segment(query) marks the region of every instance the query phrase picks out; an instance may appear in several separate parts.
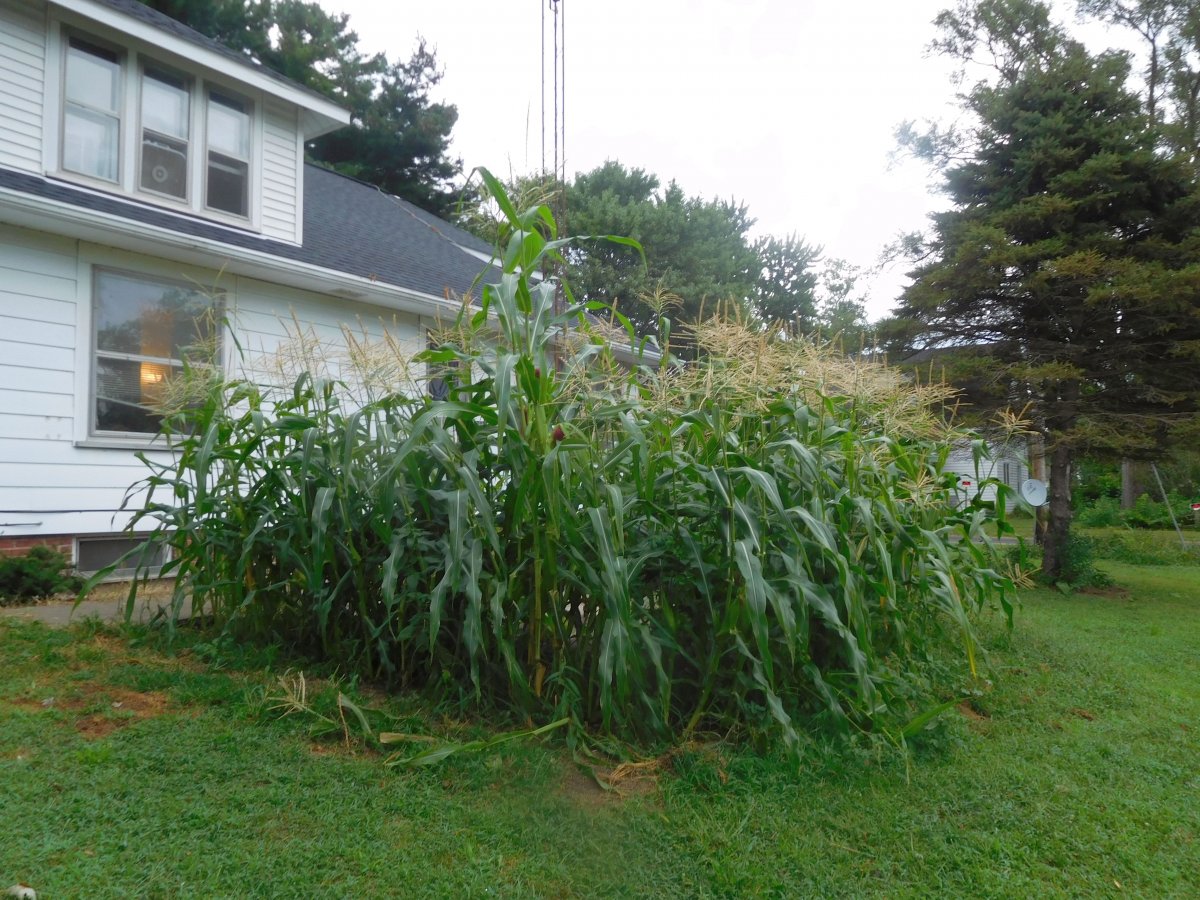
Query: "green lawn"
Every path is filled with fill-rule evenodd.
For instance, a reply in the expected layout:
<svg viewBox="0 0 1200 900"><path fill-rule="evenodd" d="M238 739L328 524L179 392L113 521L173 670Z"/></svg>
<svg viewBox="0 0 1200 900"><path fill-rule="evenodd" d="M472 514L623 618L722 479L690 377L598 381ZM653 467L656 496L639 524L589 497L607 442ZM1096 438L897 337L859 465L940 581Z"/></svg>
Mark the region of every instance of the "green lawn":
<svg viewBox="0 0 1200 900"><path fill-rule="evenodd" d="M996 687L922 737L907 764L896 752L813 753L801 773L747 752L698 748L676 755L656 781L627 781L629 797L611 799L574 771L562 747L527 741L415 771L384 769L378 756L312 740L299 718L277 719L263 707L264 673L212 667L198 651L170 657L111 635L82 629L69 634L0 621L0 888L25 880L43 897L669 896L1200 896L1200 576L1195 568L1105 566L1130 593L1116 597L1026 593L1013 635L988 625ZM411 719L404 730L436 727Z"/></svg>

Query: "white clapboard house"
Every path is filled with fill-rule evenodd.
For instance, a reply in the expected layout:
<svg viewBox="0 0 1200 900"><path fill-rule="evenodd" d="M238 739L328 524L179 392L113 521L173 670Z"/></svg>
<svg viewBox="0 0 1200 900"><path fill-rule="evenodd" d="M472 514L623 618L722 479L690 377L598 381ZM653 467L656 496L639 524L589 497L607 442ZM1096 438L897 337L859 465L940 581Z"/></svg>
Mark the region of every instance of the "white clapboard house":
<svg viewBox="0 0 1200 900"><path fill-rule="evenodd" d="M487 263L489 248L465 232L372 187L304 163L305 141L349 124L346 110L133 0L0 0L0 554L15 554L41 543L61 548L85 571L99 568L128 548L127 515L118 512L127 488L146 474L135 452L157 453L153 436L159 424L149 408L163 379L180 366L181 347L194 339L196 310L216 301L239 337L225 346L227 366L245 365L246 353L270 354L296 320L324 339L339 339L342 323L378 336L385 330L413 351L424 345L426 329L455 310Z"/></svg>

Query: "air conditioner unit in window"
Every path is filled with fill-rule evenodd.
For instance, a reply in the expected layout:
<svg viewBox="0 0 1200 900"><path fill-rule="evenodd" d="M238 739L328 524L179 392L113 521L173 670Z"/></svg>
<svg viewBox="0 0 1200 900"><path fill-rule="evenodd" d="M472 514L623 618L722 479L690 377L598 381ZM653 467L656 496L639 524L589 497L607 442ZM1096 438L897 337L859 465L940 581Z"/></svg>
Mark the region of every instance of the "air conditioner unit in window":
<svg viewBox="0 0 1200 900"><path fill-rule="evenodd" d="M173 143L147 136L143 142L141 183L143 189L181 198L186 197L187 185L187 152Z"/></svg>

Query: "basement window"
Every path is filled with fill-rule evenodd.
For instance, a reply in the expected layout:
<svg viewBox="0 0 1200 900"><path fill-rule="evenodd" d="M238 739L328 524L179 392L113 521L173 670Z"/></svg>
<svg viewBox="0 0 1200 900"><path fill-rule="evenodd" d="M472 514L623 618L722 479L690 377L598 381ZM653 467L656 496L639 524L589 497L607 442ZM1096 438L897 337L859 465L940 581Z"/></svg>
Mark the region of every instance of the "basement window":
<svg viewBox="0 0 1200 900"><path fill-rule="evenodd" d="M131 554L110 575L113 579L134 577L139 568L149 568L153 574L157 573L169 558L169 547L159 542L152 542L143 537L131 536L115 537L81 537L76 539L76 570L86 574L97 572L120 559L127 553Z"/></svg>

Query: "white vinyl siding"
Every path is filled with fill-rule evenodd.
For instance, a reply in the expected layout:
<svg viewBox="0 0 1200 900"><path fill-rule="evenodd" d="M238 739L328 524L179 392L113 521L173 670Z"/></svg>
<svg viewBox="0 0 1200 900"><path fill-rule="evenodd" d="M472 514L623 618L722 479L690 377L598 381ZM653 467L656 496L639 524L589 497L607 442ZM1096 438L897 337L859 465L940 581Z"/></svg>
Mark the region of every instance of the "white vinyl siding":
<svg viewBox="0 0 1200 900"><path fill-rule="evenodd" d="M119 36L100 28L94 35L75 18L47 16L47 4L41 0L0 0L0 166L33 173L57 175L169 208L186 208L205 215L204 176L208 161L202 128L208 88L248 99L252 114L248 215L244 218L218 211L210 213L216 219L257 229L266 237L298 245L302 240L303 145L299 107L244 87L224 73L189 70L185 62L173 57L156 57L153 47L120 40ZM115 183L72 171L63 162L64 56L71 36L102 46L122 47L123 92L118 175ZM139 83L146 64L180 74L188 80L193 113L187 138L187 190L163 189L146 182L142 163L143 135Z"/></svg>
<svg viewBox="0 0 1200 900"><path fill-rule="evenodd" d="M129 513L118 513L127 489L148 474L131 445L103 446L86 436L90 414L89 375L92 286L96 268L144 273L149 278L169 278L221 289L246 358L238 359L231 340L224 342L230 373L269 382L273 355L295 327L294 318L333 348L343 347L341 324L377 340L387 331L411 354L420 349L421 328L415 316L218 272L216 265L209 271L0 224L0 536L116 533L129 521Z"/></svg>
<svg viewBox="0 0 1200 900"><path fill-rule="evenodd" d="M327 297L273 285L251 279L239 279L234 317L243 353L238 363L245 377L262 384L289 382L299 373L279 364L279 349L294 342L297 325L322 345L323 355L328 364L327 375L354 384L355 378L346 363L344 325L360 340L382 341L386 332L409 359L423 348L422 333L418 317L350 301Z"/></svg>
<svg viewBox="0 0 1200 900"><path fill-rule="evenodd" d="M32 172L41 172L43 147L44 84L46 47L45 4L29 0L0 0L0 134L0 165Z"/></svg>
<svg viewBox="0 0 1200 900"><path fill-rule="evenodd" d="M1006 465L1008 477L1007 482L1015 490L1009 496L1006 506L1009 512L1017 505L1016 489L1029 475L1027 461L1024 457L1025 448L1016 440L1007 446L992 445L992 459L982 459L977 473L971 447L956 447L950 454L944 469L959 476L960 483L970 481L971 485L960 488L963 499L973 498L977 493L979 483L985 479L1004 480ZM996 489L994 485L990 485L983 490L983 500L990 502L995 500Z"/></svg>
<svg viewBox="0 0 1200 900"><path fill-rule="evenodd" d="M265 235L293 243L301 243L301 226L297 199L300 192L302 173L298 170L297 147L297 112L277 103L267 103L263 105L262 154L262 230Z"/></svg>

